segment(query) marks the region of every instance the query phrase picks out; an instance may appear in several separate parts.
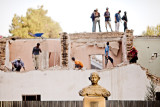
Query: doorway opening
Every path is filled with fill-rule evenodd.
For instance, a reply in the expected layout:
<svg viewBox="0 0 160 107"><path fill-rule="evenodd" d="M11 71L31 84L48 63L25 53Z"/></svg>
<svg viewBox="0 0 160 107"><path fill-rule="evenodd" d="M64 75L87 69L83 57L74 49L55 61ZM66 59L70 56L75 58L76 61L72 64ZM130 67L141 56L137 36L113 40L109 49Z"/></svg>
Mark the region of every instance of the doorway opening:
<svg viewBox="0 0 160 107"><path fill-rule="evenodd" d="M95 69L102 70L103 68L103 55L90 55L91 67L91 69Z"/></svg>

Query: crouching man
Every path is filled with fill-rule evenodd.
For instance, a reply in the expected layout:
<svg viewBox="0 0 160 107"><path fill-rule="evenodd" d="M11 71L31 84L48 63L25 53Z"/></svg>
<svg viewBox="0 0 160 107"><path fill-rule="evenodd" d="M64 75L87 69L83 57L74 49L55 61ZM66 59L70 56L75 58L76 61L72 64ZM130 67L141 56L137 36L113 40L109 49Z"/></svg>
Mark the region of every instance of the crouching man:
<svg viewBox="0 0 160 107"><path fill-rule="evenodd" d="M23 66L24 72L25 70L25 69L23 61L22 62L21 58L19 58L11 62L12 64L12 71L19 71L19 73L21 69Z"/></svg>
<svg viewBox="0 0 160 107"><path fill-rule="evenodd" d="M75 68L82 69L83 67L83 63L77 60L76 61L74 57L72 57L72 61L76 62L75 63Z"/></svg>

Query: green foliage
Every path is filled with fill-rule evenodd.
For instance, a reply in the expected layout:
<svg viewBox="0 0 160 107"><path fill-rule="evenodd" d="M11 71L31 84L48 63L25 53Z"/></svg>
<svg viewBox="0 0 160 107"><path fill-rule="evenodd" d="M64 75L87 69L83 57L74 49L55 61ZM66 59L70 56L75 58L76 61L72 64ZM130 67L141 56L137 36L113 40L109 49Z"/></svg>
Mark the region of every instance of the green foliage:
<svg viewBox="0 0 160 107"><path fill-rule="evenodd" d="M147 86L147 91L145 100L146 99L148 101L155 101L156 99L156 86L155 85L151 80L150 85L151 86Z"/></svg>
<svg viewBox="0 0 160 107"><path fill-rule="evenodd" d="M155 26L157 27L150 26L152 27L148 26L146 31L143 32L143 35L146 36L160 36L160 25Z"/></svg>
<svg viewBox="0 0 160 107"><path fill-rule="evenodd" d="M36 9L29 8L26 13L26 16L25 17L21 16L21 17L16 15L16 13L14 16L12 20L12 24L11 24L9 32L14 36L18 36L24 38L35 38L31 36L28 33L30 32L34 34L37 33L44 33L43 36L43 37L50 38L58 38L59 36L59 34L62 30L58 22L53 21L50 17L46 16L47 12L47 10L44 10L42 5L40 8Z"/></svg>

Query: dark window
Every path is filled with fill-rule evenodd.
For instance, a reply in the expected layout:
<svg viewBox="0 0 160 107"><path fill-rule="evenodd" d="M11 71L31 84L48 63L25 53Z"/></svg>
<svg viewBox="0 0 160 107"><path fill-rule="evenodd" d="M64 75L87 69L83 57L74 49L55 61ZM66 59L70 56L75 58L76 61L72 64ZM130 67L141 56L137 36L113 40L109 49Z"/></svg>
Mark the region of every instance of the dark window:
<svg viewBox="0 0 160 107"><path fill-rule="evenodd" d="M159 100L160 102L160 92L156 92L156 100Z"/></svg>
<svg viewBox="0 0 160 107"><path fill-rule="evenodd" d="M22 95L22 101L41 101L41 95Z"/></svg>

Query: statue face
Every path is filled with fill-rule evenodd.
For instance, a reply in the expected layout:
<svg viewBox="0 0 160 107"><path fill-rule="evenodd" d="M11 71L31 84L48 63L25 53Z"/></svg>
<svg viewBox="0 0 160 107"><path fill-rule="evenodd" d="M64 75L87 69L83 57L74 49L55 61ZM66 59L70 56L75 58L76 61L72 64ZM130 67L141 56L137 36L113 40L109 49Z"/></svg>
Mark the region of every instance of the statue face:
<svg viewBox="0 0 160 107"><path fill-rule="evenodd" d="M99 80L99 76L95 74L92 74L90 78L90 79L93 84L97 84Z"/></svg>

